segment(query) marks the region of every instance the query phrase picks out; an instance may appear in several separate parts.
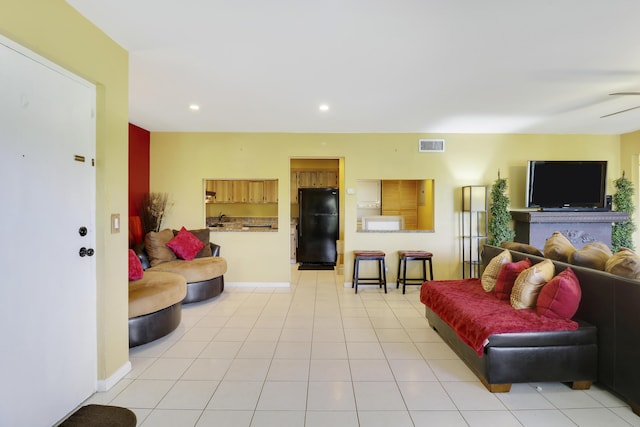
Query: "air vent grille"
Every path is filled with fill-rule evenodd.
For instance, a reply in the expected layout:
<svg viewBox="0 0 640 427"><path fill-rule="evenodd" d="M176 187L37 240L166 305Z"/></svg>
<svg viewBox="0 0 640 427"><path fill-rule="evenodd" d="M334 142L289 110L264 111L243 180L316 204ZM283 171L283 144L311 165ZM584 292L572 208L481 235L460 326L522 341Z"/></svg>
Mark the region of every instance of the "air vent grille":
<svg viewBox="0 0 640 427"><path fill-rule="evenodd" d="M445 143L445 139L419 139L419 152L444 152Z"/></svg>

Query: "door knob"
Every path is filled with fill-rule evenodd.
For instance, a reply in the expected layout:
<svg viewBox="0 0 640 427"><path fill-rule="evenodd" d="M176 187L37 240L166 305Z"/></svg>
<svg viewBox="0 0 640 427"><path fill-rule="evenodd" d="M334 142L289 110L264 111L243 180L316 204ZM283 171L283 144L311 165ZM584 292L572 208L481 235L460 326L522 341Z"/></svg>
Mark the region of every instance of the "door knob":
<svg viewBox="0 0 640 427"><path fill-rule="evenodd" d="M89 256L93 256L95 252L94 249L90 248L81 247L79 251L79 256L82 257Z"/></svg>

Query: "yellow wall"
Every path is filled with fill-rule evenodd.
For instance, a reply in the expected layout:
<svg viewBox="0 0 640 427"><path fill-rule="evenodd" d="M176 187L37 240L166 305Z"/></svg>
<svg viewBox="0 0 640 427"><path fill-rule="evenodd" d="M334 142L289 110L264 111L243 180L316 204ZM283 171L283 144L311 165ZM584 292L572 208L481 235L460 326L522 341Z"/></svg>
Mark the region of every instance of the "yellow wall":
<svg viewBox="0 0 640 427"><path fill-rule="evenodd" d="M128 362L128 298L127 261L128 231L125 225L119 234L110 234L110 213L118 213L125 219L128 211L128 148L128 53L80 15L63 0L2 0L0 19L0 34L24 46L97 85L96 208L96 249L98 312L98 379L106 379ZM43 242L48 247L55 242Z"/></svg>
<svg viewBox="0 0 640 427"><path fill-rule="evenodd" d="M151 191L168 192L175 203L166 225L175 229L185 224L186 228L202 226L203 199L201 193L202 177L249 178L279 178L279 233L212 233L212 239L221 245L229 266L225 279L230 282L288 283L290 273L288 211L290 158L301 157L344 158L344 188L357 188L356 181L360 179L434 179L435 233L356 233L356 195L346 194L344 202L345 281L350 281L353 249L379 249L386 252L390 281L395 281L398 249L423 249L433 252L436 278L442 279L460 277L459 230L460 186L482 184L491 185L499 173L508 180L512 208L523 208L527 159L603 159L609 161L609 194L613 187L611 183L620 173L620 137L607 135L434 135L446 138L446 153L418 153L417 139L435 136L420 134L314 134L188 133L163 133L151 132Z"/></svg>
<svg viewBox="0 0 640 427"><path fill-rule="evenodd" d="M634 240L636 252L640 249L638 245L640 241L640 208L638 196L640 189L640 163L639 158L640 154L640 130L632 133L626 134L621 136L621 171L619 175L624 171L627 178L631 180L634 185L635 190L634 205L636 209L635 213L632 218L635 222L637 230L634 234ZM613 179L620 177L616 176Z"/></svg>
<svg viewBox="0 0 640 427"><path fill-rule="evenodd" d="M425 202L424 205L418 205L418 229L423 230L433 230L434 226L434 215L435 207L433 201L434 192L433 185L434 184L433 180L428 179L423 181L424 194L424 198Z"/></svg>

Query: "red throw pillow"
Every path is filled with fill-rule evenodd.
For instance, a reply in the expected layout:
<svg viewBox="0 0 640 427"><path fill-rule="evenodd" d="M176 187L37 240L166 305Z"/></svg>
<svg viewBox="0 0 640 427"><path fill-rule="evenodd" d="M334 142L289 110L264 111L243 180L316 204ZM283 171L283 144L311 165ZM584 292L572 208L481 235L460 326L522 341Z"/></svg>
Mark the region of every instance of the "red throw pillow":
<svg viewBox="0 0 640 427"><path fill-rule="evenodd" d="M501 269L497 277L495 286L493 291L496 297L501 300L510 300L511 293L516 279L521 272L531 267L531 262L527 257L526 259L516 262L511 262L504 265Z"/></svg>
<svg viewBox="0 0 640 427"><path fill-rule="evenodd" d="M536 305L536 310L537 314L556 319L571 319L577 311L581 297L581 288L577 277L571 268L567 268L558 274L545 284L540 292Z"/></svg>
<svg viewBox="0 0 640 427"><path fill-rule="evenodd" d="M128 256L128 266L129 266L128 270L129 280L132 281L141 279L143 276L143 268L140 260L134 250L129 249Z"/></svg>
<svg viewBox="0 0 640 427"><path fill-rule="evenodd" d="M174 251L179 258L186 260L192 260L204 246L203 242L197 238L194 234L190 232L183 226L175 237L168 242L167 246Z"/></svg>

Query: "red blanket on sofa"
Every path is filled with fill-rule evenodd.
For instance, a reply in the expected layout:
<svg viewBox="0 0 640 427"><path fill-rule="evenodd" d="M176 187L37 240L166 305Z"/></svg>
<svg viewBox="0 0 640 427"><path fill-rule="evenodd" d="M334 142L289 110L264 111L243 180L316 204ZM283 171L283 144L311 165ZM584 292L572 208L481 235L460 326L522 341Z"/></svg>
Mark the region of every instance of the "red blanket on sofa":
<svg viewBox="0 0 640 427"><path fill-rule="evenodd" d="M527 309L516 310L510 305L509 301L497 299L491 292L484 292L479 279L472 278L461 280L428 281L422 285L420 293L420 300L433 311L455 331L460 339L476 351L481 356L491 334L506 333L552 331L561 330L574 330L578 328L578 323L570 320L554 319L538 315L535 310Z"/></svg>

